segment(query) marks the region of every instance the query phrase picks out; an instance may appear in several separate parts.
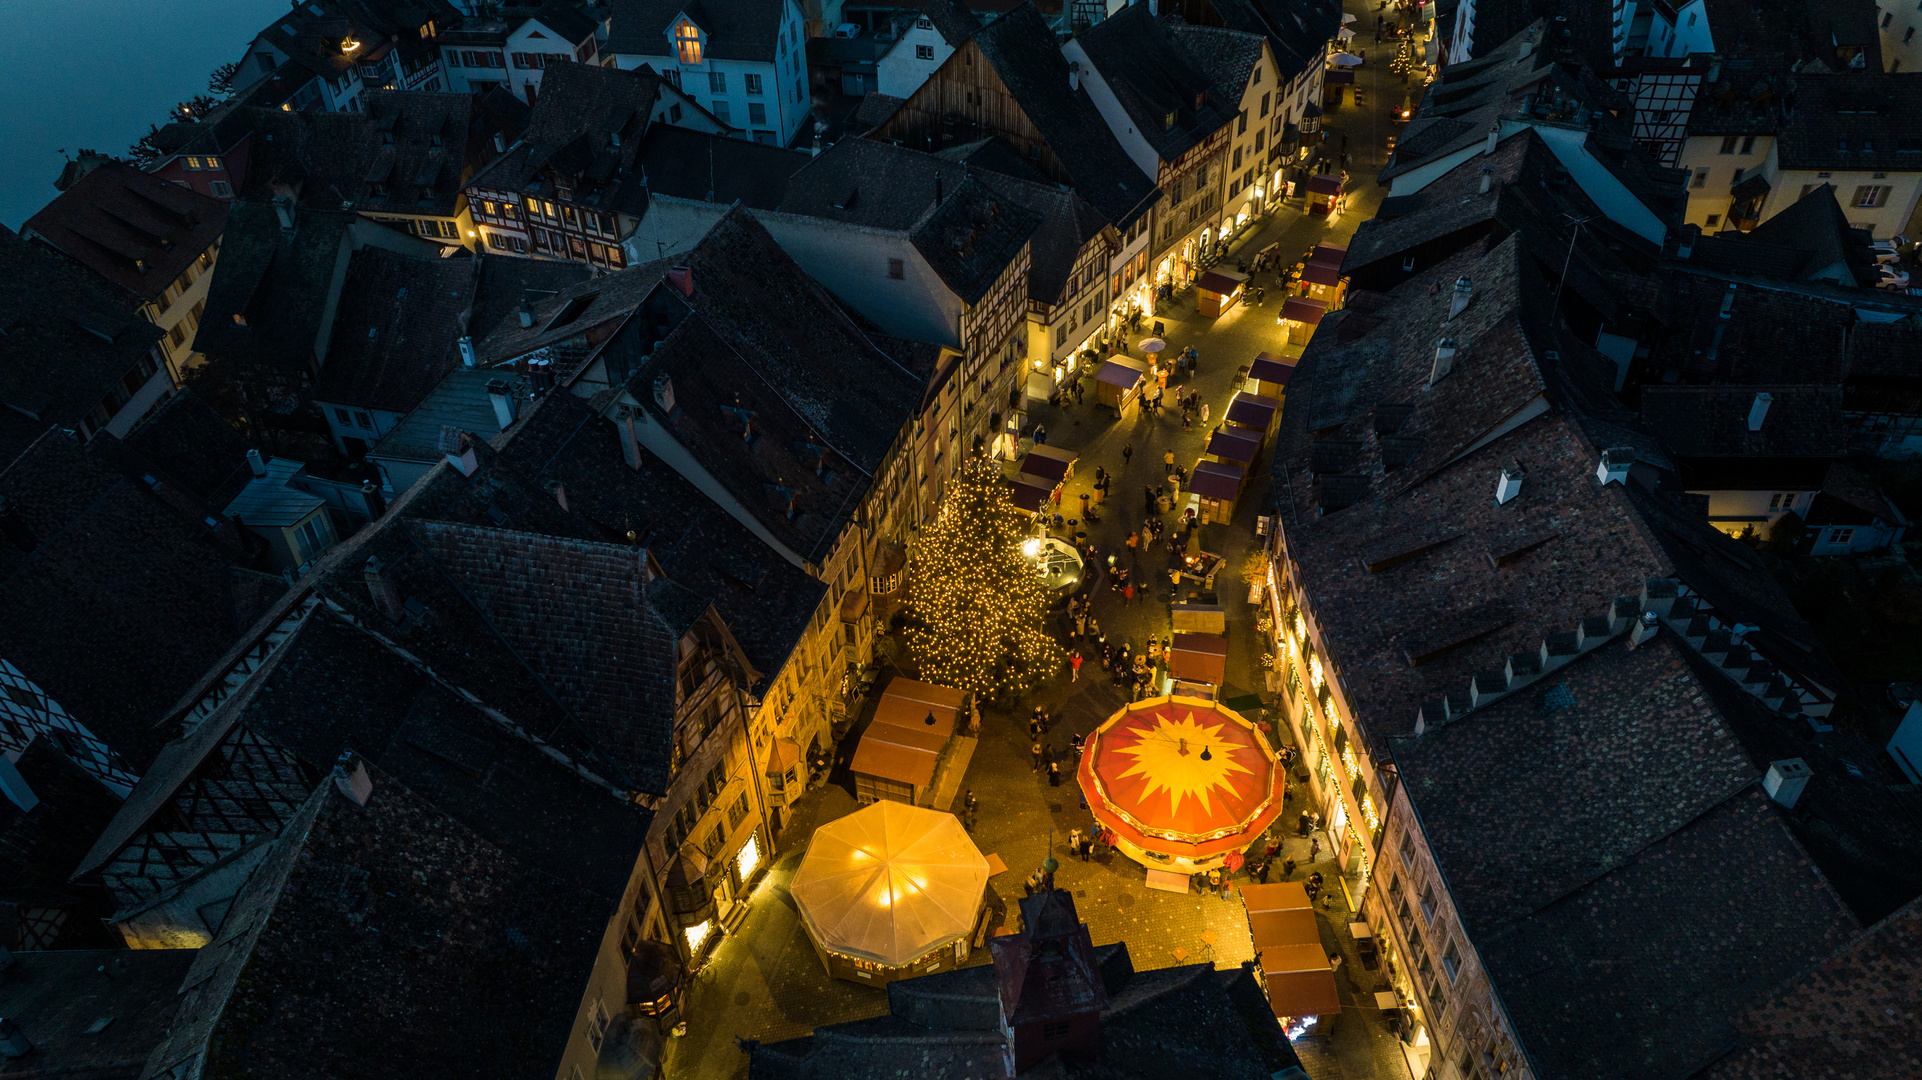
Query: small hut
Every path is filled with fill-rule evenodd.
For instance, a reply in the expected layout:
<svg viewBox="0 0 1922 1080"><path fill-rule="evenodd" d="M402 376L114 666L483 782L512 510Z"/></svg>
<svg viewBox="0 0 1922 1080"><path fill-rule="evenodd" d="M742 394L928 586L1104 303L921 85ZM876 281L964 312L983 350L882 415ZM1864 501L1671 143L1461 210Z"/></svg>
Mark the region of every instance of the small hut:
<svg viewBox="0 0 1922 1080"><path fill-rule="evenodd" d="M1224 267L1218 266L1200 274L1196 282L1197 291L1196 308L1199 315L1210 317L1219 317L1241 300L1248 280L1247 276Z"/></svg>
<svg viewBox="0 0 1922 1080"><path fill-rule="evenodd" d="M1214 635L1183 633L1172 634L1170 647L1169 672L1176 681L1176 692L1196 696L1213 696L1224 680L1227 646L1225 637Z"/></svg>
<svg viewBox="0 0 1922 1080"><path fill-rule="evenodd" d="M1285 331L1288 343L1306 346L1327 310L1327 303L1310 297L1295 296L1286 298L1278 320Z"/></svg>
<svg viewBox="0 0 1922 1080"><path fill-rule="evenodd" d="M1099 404L1115 408L1119 415L1125 415L1128 408L1135 404L1143 387L1146 365L1130 358L1117 356L1106 359L1096 376L1097 400Z"/></svg>
<svg viewBox="0 0 1922 1080"><path fill-rule="evenodd" d="M1250 367L1248 379L1254 384L1251 388L1256 395L1284 401L1286 387L1295 369L1296 361L1290 358L1265 352L1258 353Z"/></svg>
<svg viewBox="0 0 1922 1080"><path fill-rule="evenodd" d="M1212 434L1205 450L1209 461L1231 463L1246 467L1252 467L1263 442L1260 434L1245 428L1231 427L1223 425Z"/></svg>
<svg viewBox="0 0 1922 1080"><path fill-rule="evenodd" d="M875 984L963 966L984 913L990 866L954 815L884 800L818 828L788 888L812 944L830 976Z"/></svg>
<svg viewBox="0 0 1922 1080"><path fill-rule="evenodd" d="M1345 292L1346 279L1341 276L1338 264L1311 261L1304 269L1301 277L1304 293L1307 297L1323 301L1331 309L1339 308Z"/></svg>
<svg viewBox="0 0 1922 1080"><path fill-rule="evenodd" d="M1243 428L1258 433L1266 441L1272 439L1277 432L1282 405L1278 400L1241 392L1233 397L1224 415L1227 426Z"/></svg>
<svg viewBox="0 0 1922 1080"><path fill-rule="evenodd" d="M1342 192L1342 185L1338 176L1326 174L1317 174L1309 177L1304 185L1307 201L1307 212L1320 216L1335 216L1337 209Z"/></svg>
<svg viewBox="0 0 1922 1080"><path fill-rule="evenodd" d="M1191 474L1188 486L1198 499L1198 514L1200 522L1227 524L1232 521L1236 503L1246 483L1247 471L1242 465L1210 461L1199 461Z"/></svg>
<svg viewBox="0 0 1922 1080"><path fill-rule="evenodd" d="M1273 1012L1279 1017L1321 1016L1340 1012L1339 992L1319 935L1315 912L1300 881L1268 884L1251 883L1239 886L1250 928L1251 941L1260 959L1263 984Z"/></svg>
<svg viewBox="0 0 1922 1080"><path fill-rule="evenodd" d="M1011 488L1011 499L1017 506L1030 511L1041 509L1051 501L1057 489L1072 477L1076 456L1073 452L1044 444L1037 444L1021 460L1014 475L1006 479Z"/></svg>
<svg viewBox="0 0 1922 1080"><path fill-rule="evenodd" d="M864 805L885 800L920 804L930 795L934 778L951 742L962 697L961 692L898 677L890 682L877 704L875 714L850 763L857 801Z"/></svg>

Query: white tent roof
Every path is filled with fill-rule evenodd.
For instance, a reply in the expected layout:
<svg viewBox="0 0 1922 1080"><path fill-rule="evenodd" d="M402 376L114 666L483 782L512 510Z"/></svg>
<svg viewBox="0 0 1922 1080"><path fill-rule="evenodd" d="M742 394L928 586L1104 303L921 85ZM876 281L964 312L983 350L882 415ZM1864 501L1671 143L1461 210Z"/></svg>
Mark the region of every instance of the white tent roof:
<svg viewBox="0 0 1922 1080"><path fill-rule="evenodd" d="M983 899L990 867L954 815L885 799L817 829L789 888L802 916L823 947L865 958L889 967L902 967L929 951L971 933Z"/></svg>

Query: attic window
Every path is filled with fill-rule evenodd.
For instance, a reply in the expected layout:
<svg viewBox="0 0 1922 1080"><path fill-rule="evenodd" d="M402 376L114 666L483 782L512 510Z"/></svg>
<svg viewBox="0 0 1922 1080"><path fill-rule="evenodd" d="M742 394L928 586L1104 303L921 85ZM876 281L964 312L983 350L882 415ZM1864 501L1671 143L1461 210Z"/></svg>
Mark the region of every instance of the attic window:
<svg viewBox="0 0 1922 1080"><path fill-rule="evenodd" d="M543 329L543 333L571 324L587 310L598 296L598 292L591 292L570 299Z"/></svg>
<svg viewBox="0 0 1922 1080"><path fill-rule="evenodd" d="M1164 130L1173 128L1178 118L1178 112L1174 111L1169 111L1164 118Z"/></svg>
<svg viewBox="0 0 1922 1080"><path fill-rule="evenodd" d="M837 199L831 204L834 209L844 211L854 206L858 195L858 188L850 188L846 194Z"/></svg>
<svg viewBox="0 0 1922 1080"><path fill-rule="evenodd" d="M674 33L679 63L700 66L703 62L703 51L699 29L689 22L684 20L675 26Z"/></svg>

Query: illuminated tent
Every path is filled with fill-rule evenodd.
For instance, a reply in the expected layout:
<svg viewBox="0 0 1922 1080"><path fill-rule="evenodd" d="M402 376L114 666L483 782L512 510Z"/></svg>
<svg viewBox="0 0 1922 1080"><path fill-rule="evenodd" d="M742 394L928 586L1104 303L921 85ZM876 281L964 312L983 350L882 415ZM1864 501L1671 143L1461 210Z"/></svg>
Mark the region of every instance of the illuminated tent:
<svg viewBox="0 0 1922 1080"><path fill-rule="evenodd" d="M1265 736L1237 713L1214 701L1184 696L1161 696L1130 704L1104 722L1087 741L1077 777L1097 821L1114 832L1118 849L1148 867L1190 873L1220 865L1225 855L1249 846L1281 813L1286 779Z"/></svg>
<svg viewBox="0 0 1922 1080"><path fill-rule="evenodd" d="M956 966L963 960L984 903L990 866L954 815L884 799L817 829L789 888L809 934L832 975L879 981Z"/></svg>

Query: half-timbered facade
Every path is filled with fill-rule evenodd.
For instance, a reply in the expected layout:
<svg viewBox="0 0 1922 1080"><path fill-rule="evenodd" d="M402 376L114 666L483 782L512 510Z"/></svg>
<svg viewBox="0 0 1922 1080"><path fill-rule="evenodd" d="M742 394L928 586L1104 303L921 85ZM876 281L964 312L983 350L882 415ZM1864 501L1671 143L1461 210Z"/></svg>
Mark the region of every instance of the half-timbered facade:
<svg viewBox="0 0 1922 1080"><path fill-rule="evenodd" d="M1632 135L1662 166L1675 167L1679 164L1692 110L1704 76L1710 65L1707 56L1696 55L1681 58L1627 57L1621 60L1610 78L1616 88L1630 95L1633 102Z"/></svg>

